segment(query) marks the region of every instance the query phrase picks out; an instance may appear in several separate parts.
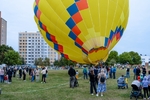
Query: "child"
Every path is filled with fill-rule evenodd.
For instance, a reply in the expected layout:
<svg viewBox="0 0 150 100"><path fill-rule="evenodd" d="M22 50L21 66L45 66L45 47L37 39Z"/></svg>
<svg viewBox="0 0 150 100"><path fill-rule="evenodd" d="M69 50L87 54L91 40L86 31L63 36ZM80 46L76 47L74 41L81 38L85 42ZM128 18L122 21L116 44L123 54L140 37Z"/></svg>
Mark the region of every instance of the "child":
<svg viewBox="0 0 150 100"><path fill-rule="evenodd" d="M78 79L78 74L79 74L78 70L76 70L76 79Z"/></svg>
<svg viewBox="0 0 150 100"><path fill-rule="evenodd" d="M125 75L125 80L126 88L128 88L128 79Z"/></svg>
<svg viewBox="0 0 150 100"><path fill-rule="evenodd" d="M5 73L4 78L4 83L8 83L8 77Z"/></svg>
<svg viewBox="0 0 150 100"><path fill-rule="evenodd" d="M143 80L143 74L141 74L140 77L141 83Z"/></svg>

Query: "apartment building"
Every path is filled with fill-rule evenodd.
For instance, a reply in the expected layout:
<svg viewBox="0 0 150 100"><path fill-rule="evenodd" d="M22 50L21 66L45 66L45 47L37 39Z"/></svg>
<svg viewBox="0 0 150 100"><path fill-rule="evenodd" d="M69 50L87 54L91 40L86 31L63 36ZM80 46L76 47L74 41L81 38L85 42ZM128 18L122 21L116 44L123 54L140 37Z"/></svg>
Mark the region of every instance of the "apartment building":
<svg viewBox="0 0 150 100"><path fill-rule="evenodd" d="M2 18L1 15L1 10L0 12L0 45L6 45L7 43L7 21Z"/></svg>
<svg viewBox="0 0 150 100"><path fill-rule="evenodd" d="M150 56L145 55L141 55L142 66L143 64L144 66L147 62L150 66Z"/></svg>
<svg viewBox="0 0 150 100"><path fill-rule="evenodd" d="M34 64L35 59L36 59L40 58L45 59L46 57L50 59L51 64L54 64L52 63L56 60L58 60L58 53L52 48L47 44L40 33L41 32L29 32L25 31L27 32L20 32L19 35L19 53L22 58L24 58L26 64Z"/></svg>

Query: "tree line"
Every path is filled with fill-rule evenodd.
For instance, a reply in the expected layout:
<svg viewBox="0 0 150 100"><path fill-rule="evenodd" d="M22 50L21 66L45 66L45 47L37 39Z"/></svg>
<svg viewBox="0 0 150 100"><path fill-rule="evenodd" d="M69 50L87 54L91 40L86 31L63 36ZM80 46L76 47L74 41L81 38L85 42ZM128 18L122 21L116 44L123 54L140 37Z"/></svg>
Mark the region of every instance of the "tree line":
<svg viewBox="0 0 150 100"><path fill-rule="evenodd" d="M126 64L135 65L143 63L141 61L141 57L138 53L133 51L127 52L123 52L123 53L119 55L117 51L111 51L109 54L109 55L105 63L107 65L120 64ZM0 64L15 65L22 65L26 64L23 57L22 59L18 52L16 52L13 48L6 45L1 45L0 48ZM78 62L74 62L70 60L66 59L62 57L60 58L62 59L57 60L52 64L55 66L65 66L74 65L74 67L77 63ZM48 58L43 59L41 58L37 58L39 59L35 59L34 64L38 66L50 66L50 59ZM80 65L82 65L81 63Z"/></svg>

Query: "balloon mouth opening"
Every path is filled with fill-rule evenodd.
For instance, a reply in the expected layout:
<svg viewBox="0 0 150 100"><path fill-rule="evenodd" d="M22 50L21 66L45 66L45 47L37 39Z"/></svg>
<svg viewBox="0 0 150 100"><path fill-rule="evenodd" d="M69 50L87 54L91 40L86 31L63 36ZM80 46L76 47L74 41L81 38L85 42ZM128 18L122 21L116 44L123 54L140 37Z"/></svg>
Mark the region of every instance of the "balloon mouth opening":
<svg viewBox="0 0 150 100"><path fill-rule="evenodd" d="M99 51L100 50L106 50L107 48L102 46L101 47L93 48L89 51L89 54L95 52Z"/></svg>

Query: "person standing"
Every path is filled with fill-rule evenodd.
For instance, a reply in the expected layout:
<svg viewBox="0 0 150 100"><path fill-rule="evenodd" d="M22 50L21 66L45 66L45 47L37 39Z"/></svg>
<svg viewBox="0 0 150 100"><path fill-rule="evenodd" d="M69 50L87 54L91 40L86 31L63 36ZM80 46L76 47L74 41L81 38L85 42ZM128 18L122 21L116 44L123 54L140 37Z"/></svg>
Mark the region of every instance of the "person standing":
<svg viewBox="0 0 150 100"><path fill-rule="evenodd" d="M109 71L109 77L112 78L113 68L114 67L110 66Z"/></svg>
<svg viewBox="0 0 150 100"><path fill-rule="evenodd" d="M114 65L112 70L113 74L113 79L117 78L116 77L116 67Z"/></svg>
<svg viewBox="0 0 150 100"><path fill-rule="evenodd" d="M23 71L23 81L26 81L26 75L27 71L26 73L26 68L24 68Z"/></svg>
<svg viewBox="0 0 150 100"><path fill-rule="evenodd" d="M40 81L39 80L39 74L40 72L38 68L37 67L35 72L36 76L36 82Z"/></svg>
<svg viewBox="0 0 150 100"><path fill-rule="evenodd" d="M129 65L126 70L126 77L129 78L130 78L130 70Z"/></svg>
<svg viewBox="0 0 150 100"><path fill-rule="evenodd" d="M144 99L146 99L146 94L148 99L149 99L148 91L148 87L149 83L146 76L145 76L142 82L142 86L144 94Z"/></svg>
<svg viewBox="0 0 150 100"><path fill-rule="evenodd" d="M97 95L98 97L100 92L102 97L103 95L103 94L106 90L106 74L104 73L104 69L101 69L101 71L98 75L99 83L98 84L96 97Z"/></svg>
<svg viewBox="0 0 150 100"><path fill-rule="evenodd" d="M136 79L137 79L139 75L140 77L141 69L140 71L140 67L139 65L136 69Z"/></svg>
<svg viewBox="0 0 150 100"><path fill-rule="evenodd" d="M76 73L74 69L73 70L73 66L71 64L69 71L68 69L68 74L70 77L70 88L74 88L75 77Z"/></svg>
<svg viewBox="0 0 150 100"><path fill-rule="evenodd" d="M43 83L43 82L46 83L46 68L44 67L41 72L42 74L42 82L41 83Z"/></svg>
<svg viewBox="0 0 150 100"><path fill-rule="evenodd" d="M142 71L143 77L146 76L146 69L144 65L143 64Z"/></svg>
<svg viewBox="0 0 150 100"><path fill-rule="evenodd" d="M30 72L31 76L31 82L35 81L34 80L34 78L35 74L34 69L31 69L31 74Z"/></svg>
<svg viewBox="0 0 150 100"><path fill-rule="evenodd" d="M12 70L9 68L7 72L8 78L8 83L10 84L12 81Z"/></svg>
<svg viewBox="0 0 150 100"><path fill-rule="evenodd" d="M150 98L150 71L149 69L147 77L148 83L149 84L148 86L149 96L149 100Z"/></svg>
<svg viewBox="0 0 150 100"><path fill-rule="evenodd" d="M135 66L133 70L134 76L133 78L135 81L136 77L136 67Z"/></svg>
<svg viewBox="0 0 150 100"><path fill-rule="evenodd" d="M93 70L91 70L89 74L90 82L90 91L91 95L95 95L93 93L93 88L95 92L96 95L97 93L96 86L95 81L96 83L95 79L95 75Z"/></svg>
<svg viewBox="0 0 150 100"><path fill-rule="evenodd" d="M2 67L0 70L0 82L3 83L4 83L4 69Z"/></svg>
<svg viewBox="0 0 150 100"><path fill-rule="evenodd" d="M20 66L19 71L19 77L21 80L22 74L22 68Z"/></svg>
<svg viewBox="0 0 150 100"><path fill-rule="evenodd" d="M96 85L98 85L98 77L97 79L98 73L98 66L95 66L94 70L95 80Z"/></svg>
<svg viewBox="0 0 150 100"><path fill-rule="evenodd" d="M83 75L84 79L88 79L88 72L86 68L86 67L85 65L83 69L83 73L84 77Z"/></svg>

